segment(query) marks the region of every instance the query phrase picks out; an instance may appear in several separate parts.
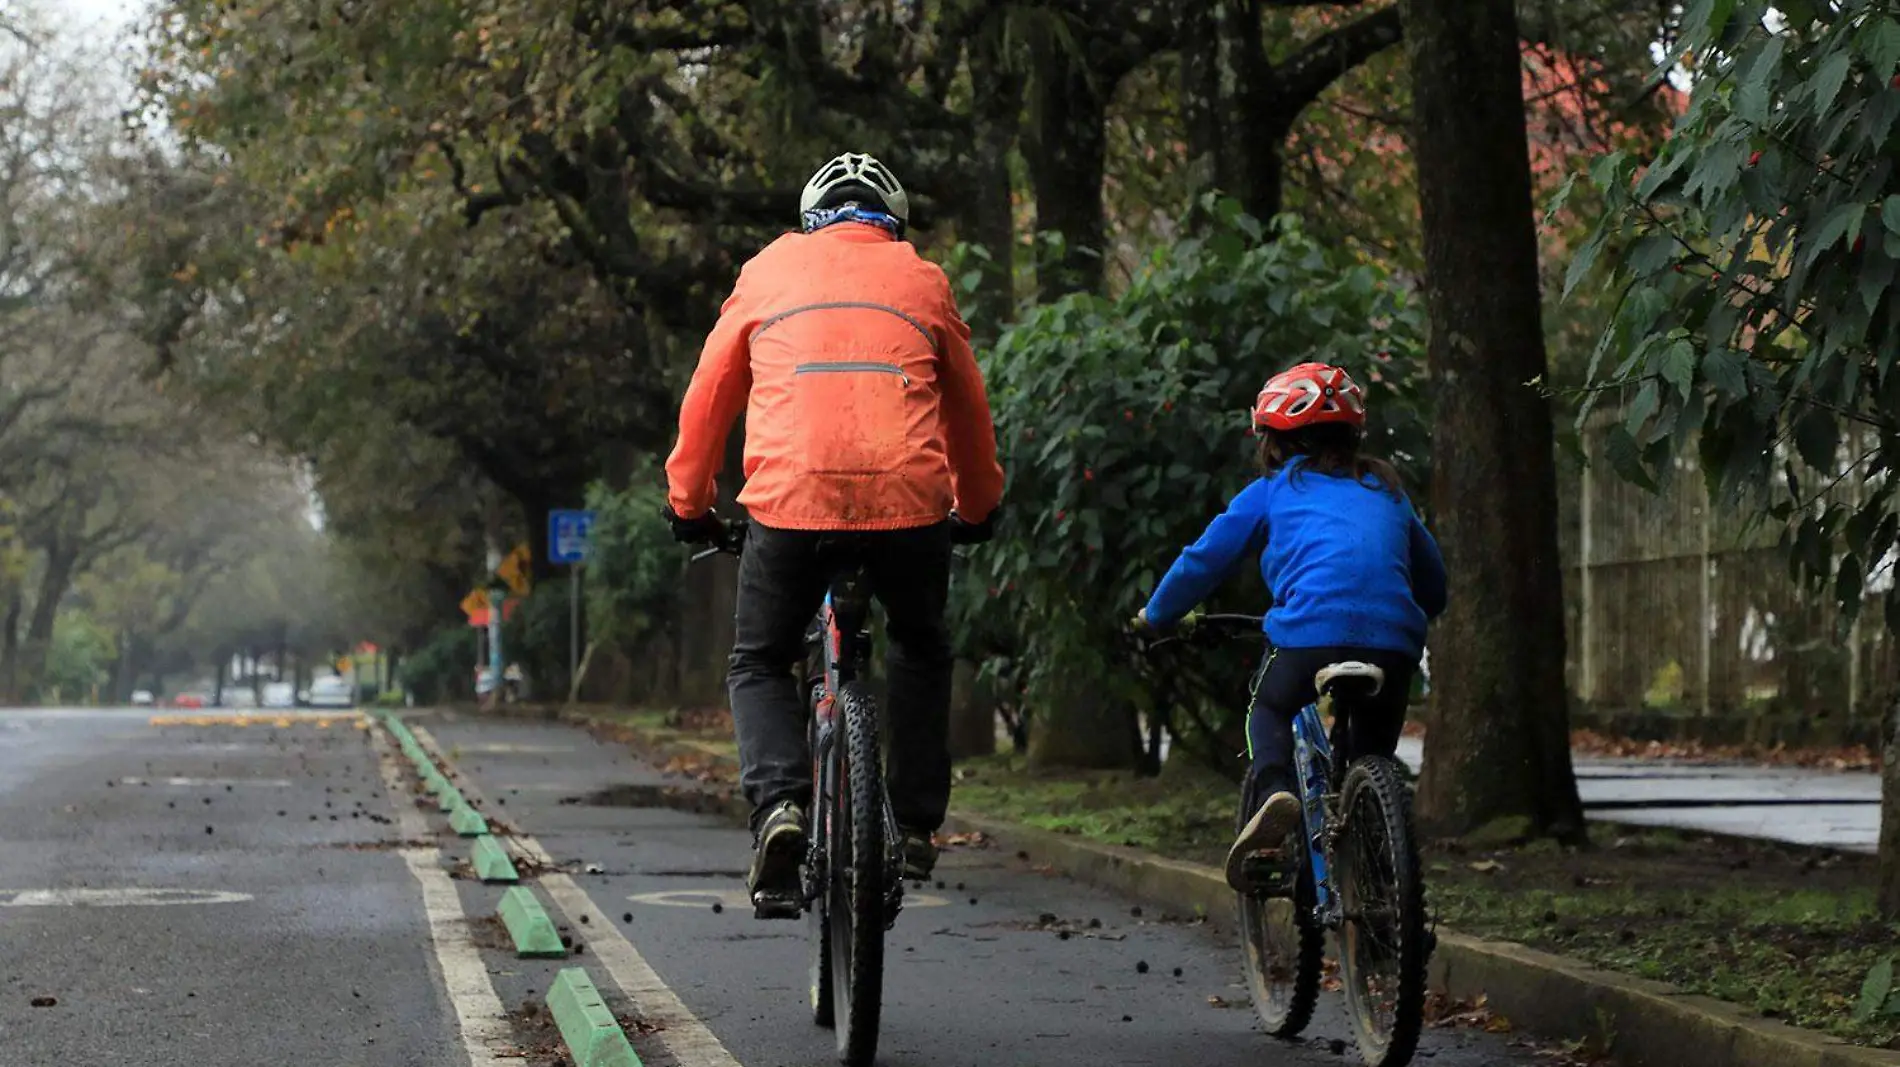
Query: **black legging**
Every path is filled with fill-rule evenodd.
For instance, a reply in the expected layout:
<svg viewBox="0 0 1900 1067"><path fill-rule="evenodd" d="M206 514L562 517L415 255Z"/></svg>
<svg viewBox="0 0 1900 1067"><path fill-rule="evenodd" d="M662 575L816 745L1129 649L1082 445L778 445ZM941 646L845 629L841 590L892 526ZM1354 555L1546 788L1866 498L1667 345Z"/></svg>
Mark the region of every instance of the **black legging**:
<svg viewBox="0 0 1900 1067"><path fill-rule="evenodd" d="M1246 730L1253 764L1254 796L1261 800L1280 790L1296 793L1293 751L1293 720L1306 705L1316 701L1315 674L1327 665L1349 660L1369 663L1384 670L1384 684L1377 695L1356 705L1347 723L1345 741L1349 755L1394 754L1402 729L1418 658L1396 651L1347 647L1291 648L1270 648L1253 679L1253 697Z"/></svg>

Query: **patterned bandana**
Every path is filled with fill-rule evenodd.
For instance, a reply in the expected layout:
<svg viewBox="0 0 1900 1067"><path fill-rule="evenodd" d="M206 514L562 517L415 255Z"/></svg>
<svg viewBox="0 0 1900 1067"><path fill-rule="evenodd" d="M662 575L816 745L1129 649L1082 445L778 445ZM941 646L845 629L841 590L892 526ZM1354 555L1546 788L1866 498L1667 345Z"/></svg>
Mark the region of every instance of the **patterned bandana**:
<svg viewBox="0 0 1900 1067"><path fill-rule="evenodd" d="M903 221L888 213L862 207L854 200L834 207L816 209L804 212L802 216L803 233L811 233L830 225L842 222L862 223L880 227L901 238L905 229Z"/></svg>

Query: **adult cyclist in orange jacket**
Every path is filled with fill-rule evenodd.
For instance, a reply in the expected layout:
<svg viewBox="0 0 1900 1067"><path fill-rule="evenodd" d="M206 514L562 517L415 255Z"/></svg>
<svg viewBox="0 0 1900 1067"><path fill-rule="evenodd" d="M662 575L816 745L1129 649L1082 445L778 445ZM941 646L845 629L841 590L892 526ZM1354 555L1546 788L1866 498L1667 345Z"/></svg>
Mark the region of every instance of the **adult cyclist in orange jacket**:
<svg viewBox="0 0 1900 1067"><path fill-rule="evenodd" d="M1004 483L985 388L946 275L903 240L909 213L908 195L887 168L867 154L846 153L821 166L802 191L802 232L784 234L745 264L703 351L682 403L678 441L667 463L669 522L683 543L717 543L725 534L713 484L733 421L746 414L742 503L751 522L740 566L729 690L756 850L747 884L755 900L797 892L812 786L804 706L793 669L804 657L804 636L836 571L861 561L887 616L891 803L905 839L905 877L927 878L937 857L930 837L944 819L951 784L947 738L952 658L945 616L952 545L988 540Z"/></svg>

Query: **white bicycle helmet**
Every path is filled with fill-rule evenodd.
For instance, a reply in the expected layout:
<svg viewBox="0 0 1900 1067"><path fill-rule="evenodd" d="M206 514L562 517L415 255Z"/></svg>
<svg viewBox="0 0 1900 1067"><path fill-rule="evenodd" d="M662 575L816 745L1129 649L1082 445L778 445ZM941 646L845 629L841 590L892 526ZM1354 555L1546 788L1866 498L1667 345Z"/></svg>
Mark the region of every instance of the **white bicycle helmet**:
<svg viewBox="0 0 1900 1067"><path fill-rule="evenodd" d="M867 154L846 152L827 162L813 174L801 193L800 214L825 206L831 194L845 187L866 190L892 215L907 224L909 204L906 192L893 174L877 159Z"/></svg>

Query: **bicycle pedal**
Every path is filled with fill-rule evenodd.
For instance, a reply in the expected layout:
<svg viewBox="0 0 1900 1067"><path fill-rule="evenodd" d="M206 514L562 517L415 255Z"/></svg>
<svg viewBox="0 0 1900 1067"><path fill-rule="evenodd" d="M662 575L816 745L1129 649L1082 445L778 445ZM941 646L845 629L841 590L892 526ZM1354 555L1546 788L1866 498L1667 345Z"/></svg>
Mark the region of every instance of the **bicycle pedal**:
<svg viewBox="0 0 1900 1067"><path fill-rule="evenodd" d="M803 913L803 903L798 897L764 893L755 893L752 898L754 906L754 918L763 920L784 919L798 919Z"/></svg>
<svg viewBox="0 0 1900 1067"><path fill-rule="evenodd" d="M1242 874L1249 895L1267 898L1293 898L1297 886L1298 872L1294 866L1274 857L1249 857L1243 863Z"/></svg>

